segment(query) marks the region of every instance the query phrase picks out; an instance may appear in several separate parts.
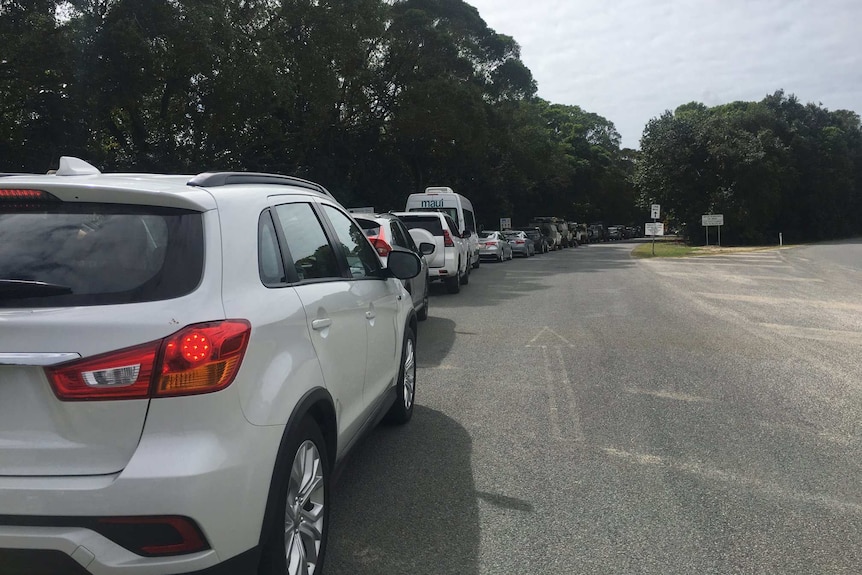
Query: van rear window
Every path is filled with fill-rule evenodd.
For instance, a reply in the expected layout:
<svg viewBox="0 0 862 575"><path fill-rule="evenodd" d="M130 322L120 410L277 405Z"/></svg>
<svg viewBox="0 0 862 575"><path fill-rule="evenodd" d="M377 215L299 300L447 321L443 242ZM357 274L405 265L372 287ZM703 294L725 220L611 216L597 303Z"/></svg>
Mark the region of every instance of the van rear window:
<svg viewBox="0 0 862 575"><path fill-rule="evenodd" d="M435 207L431 208L427 207L421 207L417 208L415 207L407 210L413 212L419 211L426 212L434 211L446 214L447 215L457 222L459 218L458 217L458 210L455 208Z"/></svg>
<svg viewBox="0 0 862 575"><path fill-rule="evenodd" d="M203 237L202 214L192 211L156 207L85 203L53 203L21 208L0 205L0 308L25 307L29 308L104 305L164 300L187 295L199 285L203 271Z"/></svg>

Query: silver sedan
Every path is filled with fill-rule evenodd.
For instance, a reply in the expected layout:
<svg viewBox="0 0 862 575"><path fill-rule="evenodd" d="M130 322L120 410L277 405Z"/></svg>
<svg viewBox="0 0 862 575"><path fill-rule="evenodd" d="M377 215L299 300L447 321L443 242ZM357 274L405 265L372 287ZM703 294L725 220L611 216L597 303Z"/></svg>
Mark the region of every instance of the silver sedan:
<svg viewBox="0 0 862 575"><path fill-rule="evenodd" d="M508 241L500 231L482 231L479 235L479 250L480 258L485 259L493 259L499 262L512 259L513 255L512 249Z"/></svg>
<svg viewBox="0 0 862 575"><path fill-rule="evenodd" d="M516 253L524 257L529 257L535 254L535 245L532 239L524 231L510 230L506 230L504 235L511 247L513 254Z"/></svg>

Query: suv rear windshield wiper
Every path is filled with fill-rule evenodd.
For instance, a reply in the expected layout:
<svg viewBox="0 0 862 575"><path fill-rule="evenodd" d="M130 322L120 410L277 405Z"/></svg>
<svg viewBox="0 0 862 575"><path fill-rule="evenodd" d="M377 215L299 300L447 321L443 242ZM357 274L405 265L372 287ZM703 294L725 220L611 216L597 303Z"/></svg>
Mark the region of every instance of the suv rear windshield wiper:
<svg viewBox="0 0 862 575"><path fill-rule="evenodd" d="M10 299L15 298L44 297L58 295L72 294L72 288L68 286L38 281L7 279L0 279L0 298Z"/></svg>

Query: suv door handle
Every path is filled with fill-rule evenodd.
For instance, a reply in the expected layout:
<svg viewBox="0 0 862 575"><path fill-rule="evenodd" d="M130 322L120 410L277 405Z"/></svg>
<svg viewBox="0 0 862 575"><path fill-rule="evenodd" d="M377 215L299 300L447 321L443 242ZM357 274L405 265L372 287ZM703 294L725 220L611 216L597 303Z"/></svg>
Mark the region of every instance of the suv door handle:
<svg viewBox="0 0 862 575"><path fill-rule="evenodd" d="M366 318L370 320L375 318L376 317L376 313L373 311L366 311L365 314Z"/></svg>
<svg viewBox="0 0 862 575"><path fill-rule="evenodd" d="M328 327L332 324L332 320L328 318L318 319L312 321L312 328L315 330L320 330L324 329Z"/></svg>

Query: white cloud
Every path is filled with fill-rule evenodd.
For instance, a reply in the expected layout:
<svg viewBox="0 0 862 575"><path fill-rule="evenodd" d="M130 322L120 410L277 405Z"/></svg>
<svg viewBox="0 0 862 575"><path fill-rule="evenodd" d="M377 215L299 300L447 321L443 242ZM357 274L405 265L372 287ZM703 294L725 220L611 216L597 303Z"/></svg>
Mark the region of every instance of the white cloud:
<svg viewBox="0 0 862 575"><path fill-rule="evenodd" d="M862 2L855 0L562 0L468 0L495 31L512 36L522 45L522 58L537 80L540 96L555 103L575 104L604 116L615 123L625 146L636 147L647 120L691 100L714 105L736 100L758 100L780 88L804 101L818 102L831 109L846 108L862 113Z"/></svg>

